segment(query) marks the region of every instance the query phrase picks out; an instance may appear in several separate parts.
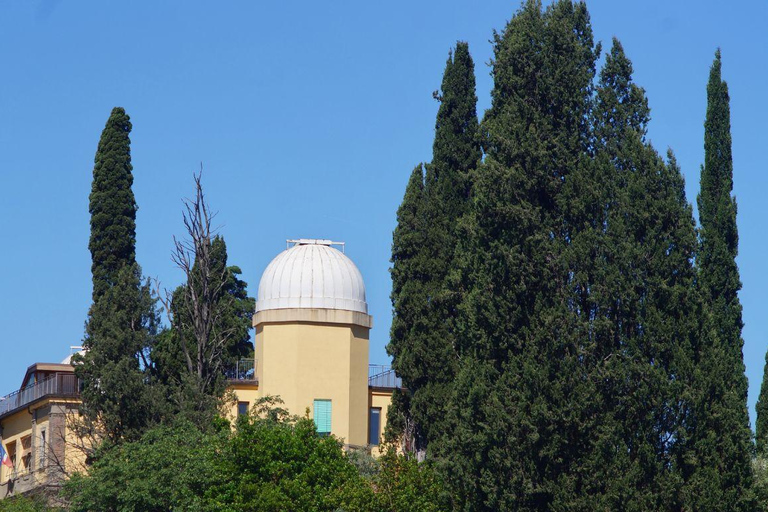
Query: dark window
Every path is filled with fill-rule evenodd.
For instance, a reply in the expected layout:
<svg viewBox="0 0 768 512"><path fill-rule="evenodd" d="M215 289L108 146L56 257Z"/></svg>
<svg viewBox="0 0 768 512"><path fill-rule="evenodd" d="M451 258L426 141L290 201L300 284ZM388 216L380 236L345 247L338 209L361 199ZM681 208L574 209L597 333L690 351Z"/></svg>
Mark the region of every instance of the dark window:
<svg viewBox="0 0 768 512"><path fill-rule="evenodd" d="M39 467L42 468L46 467L47 460L46 457L46 430L41 430L40 438L39 457Z"/></svg>
<svg viewBox="0 0 768 512"><path fill-rule="evenodd" d="M240 416L248 414L249 402L238 402L238 416Z"/></svg>
<svg viewBox="0 0 768 512"><path fill-rule="evenodd" d="M381 410L381 408L371 408L369 416L369 444L375 446L379 445L380 439Z"/></svg>

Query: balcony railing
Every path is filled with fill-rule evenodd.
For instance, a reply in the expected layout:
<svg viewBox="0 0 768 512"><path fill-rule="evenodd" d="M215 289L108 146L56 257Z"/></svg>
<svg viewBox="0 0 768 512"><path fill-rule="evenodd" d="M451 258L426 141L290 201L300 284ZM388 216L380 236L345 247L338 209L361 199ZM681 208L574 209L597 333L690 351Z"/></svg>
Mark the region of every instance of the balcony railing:
<svg viewBox="0 0 768 512"><path fill-rule="evenodd" d="M225 371L225 374L228 380L251 381L256 380L255 372L256 360L254 359L241 359L235 363L232 367Z"/></svg>
<svg viewBox="0 0 768 512"><path fill-rule="evenodd" d="M80 392L80 385L79 380L74 374L68 373L57 373L35 384L19 390L0 398L0 416L9 412L25 406L41 398L52 395L59 396L79 396Z"/></svg>
<svg viewBox="0 0 768 512"><path fill-rule="evenodd" d="M397 376L391 366L381 365L369 365L369 373L368 384L370 387L389 388L402 388L402 383L400 377Z"/></svg>

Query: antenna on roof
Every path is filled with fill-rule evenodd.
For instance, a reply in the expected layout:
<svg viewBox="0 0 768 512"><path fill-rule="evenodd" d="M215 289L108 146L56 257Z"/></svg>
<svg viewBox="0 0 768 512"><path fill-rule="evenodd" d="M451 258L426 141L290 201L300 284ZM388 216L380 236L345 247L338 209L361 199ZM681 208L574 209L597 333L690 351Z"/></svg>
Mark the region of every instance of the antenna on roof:
<svg viewBox="0 0 768 512"><path fill-rule="evenodd" d="M293 244L294 247L298 245L308 245L341 246L342 253L345 253L345 242L337 242L326 239L286 239L286 249L291 248L290 244Z"/></svg>

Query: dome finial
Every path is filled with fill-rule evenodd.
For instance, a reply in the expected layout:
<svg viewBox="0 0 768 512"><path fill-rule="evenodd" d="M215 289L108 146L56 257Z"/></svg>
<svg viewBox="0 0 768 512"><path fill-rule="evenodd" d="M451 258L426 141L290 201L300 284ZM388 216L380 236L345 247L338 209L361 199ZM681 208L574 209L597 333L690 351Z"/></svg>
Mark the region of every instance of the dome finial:
<svg viewBox="0 0 768 512"><path fill-rule="evenodd" d="M328 239L315 239L302 238L298 239L286 239L286 249L289 249L291 246L290 244L294 244L293 246L300 245L315 245L332 246L336 245L342 247L342 252L345 253L345 242L338 242L332 241Z"/></svg>

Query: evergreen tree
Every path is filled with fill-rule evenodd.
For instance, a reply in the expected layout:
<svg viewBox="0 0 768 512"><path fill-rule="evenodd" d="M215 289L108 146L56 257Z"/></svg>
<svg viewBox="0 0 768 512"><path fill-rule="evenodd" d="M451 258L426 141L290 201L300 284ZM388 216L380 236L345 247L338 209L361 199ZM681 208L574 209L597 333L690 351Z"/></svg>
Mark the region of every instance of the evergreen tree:
<svg viewBox="0 0 768 512"><path fill-rule="evenodd" d="M440 105L437 116L432 161L426 168L423 205L417 215L423 218L421 226L423 239L417 249L422 255L423 266L418 277L423 285L422 302L418 320L419 327L410 331L404 350L411 350L413 355L398 354L404 361L395 361L396 368L411 396L407 413L411 417L423 442L430 441L430 431L439 432L443 429L440 424L445 417L445 406L456 369L457 359L452 325L458 296L448 287L447 280L453 262L457 221L467 212L472 172L481 156L478 138L474 68L467 43L459 42L447 61L439 97ZM393 345L403 340L393 338Z"/></svg>
<svg viewBox="0 0 768 512"><path fill-rule="evenodd" d="M100 138L96 154L89 208L91 231L89 246L92 258L93 294L94 302L117 282L118 275L122 268L135 263L135 221L137 208L132 190L133 180L129 137L132 126L129 117L122 107L114 107Z"/></svg>
<svg viewBox="0 0 768 512"><path fill-rule="evenodd" d="M442 216L445 223L453 222L466 212L471 183L471 175L481 156L476 108L477 99L475 87L474 64L466 42L458 42L455 49L449 56L444 73L439 98L440 104L436 120L432 164L435 169L435 182L436 194L443 199L443 207L447 213ZM442 228L443 235L450 238L452 234L450 229ZM450 260L452 254L442 259Z"/></svg>
<svg viewBox="0 0 768 512"><path fill-rule="evenodd" d="M592 161L573 174L564 191L570 242L565 253L572 277L569 283L572 307L582 342L579 369L583 372L591 407L585 410L583 427L592 442L582 460L577 463L584 475L582 491L570 501L572 506L580 503L582 509L673 510L681 479L677 455L684 445L681 429L684 419L684 375L690 375L691 342L696 330L692 259L696 243L691 208L685 199L683 179L672 155L667 165L644 139L650 111L643 90L632 82L632 65L616 39L600 74L593 114L594 143Z"/></svg>
<svg viewBox="0 0 768 512"><path fill-rule="evenodd" d="M393 316L390 333L390 342L387 346L387 351L393 359L393 369L402 377L409 378L411 374L409 370L417 366L418 348L414 340L416 334L422 332L424 327L423 316L426 297L423 269L425 268L423 211L424 207L424 165L420 164L413 169L406 187L404 198L397 212L397 225L393 233L391 266ZM389 437L403 437L409 449L421 449L425 443L422 434L416 431L410 416L410 397L397 397L388 412L388 423L392 424L388 429Z"/></svg>
<svg viewBox="0 0 768 512"><path fill-rule="evenodd" d="M751 435L746 404L747 382L743 360L741 332L743 325L738 294L741 284L735 259L738 251L737 212L736 201L731 195L733 184L729 97L727 83L721 79L721 57L718 49L711 69L707 90L707 110L705 124L705 161L701 173L701 189L698 199L700 224L700 248L697 260L699 271L698 279L705 313L698 366L698 400L692 425L696 458L689 493L690 506L697 510L752 510L750 457Z"/></svg>
<svg viewBox="0 0 768 512"><path fill-rule="evenodd" d="M494 40L492 105L481 124L486 160L477 172L472 209L466 232L470 235L457 255L456 264L465 269L467 296L462 302L457 337L461 362L448 415L453 427L438 447L445 470L454 487L459 508L477 510L539 510L560 506L580 490L580 477L572 465L586 449L583 422L588 397L579 368L579 339L566 292L569 275L564 252L568 242L563 186L586 160L589 141L588 118L596 55L586 6L560 0L542 12L541 2L528 1Z"/></svg>
<svg viewBox="0 0 768 512"><path fill-rule="evenodd" d="M91 231L90 249L92 256L93 286L93 304L89 311L84 342L85 354L75 372L83 380L82 409L89 424L112 442L135 438L156 419L157 408L152 403L143 370L149 365L146 355L157 329L158 318L149 283L141 283L141 269L135 261L135 222L136 206L131 187L133 182L130 155L130 119L122 108L116 107L112 112L100 139L95 159L92 193L90 197Z"/></svg>

